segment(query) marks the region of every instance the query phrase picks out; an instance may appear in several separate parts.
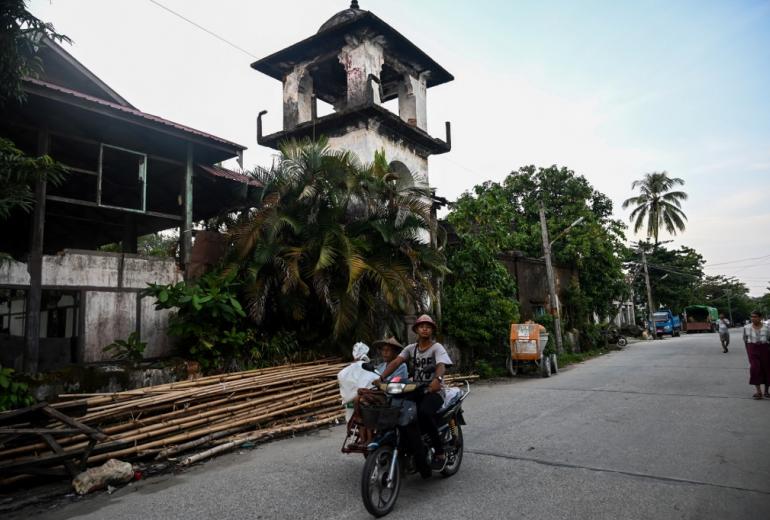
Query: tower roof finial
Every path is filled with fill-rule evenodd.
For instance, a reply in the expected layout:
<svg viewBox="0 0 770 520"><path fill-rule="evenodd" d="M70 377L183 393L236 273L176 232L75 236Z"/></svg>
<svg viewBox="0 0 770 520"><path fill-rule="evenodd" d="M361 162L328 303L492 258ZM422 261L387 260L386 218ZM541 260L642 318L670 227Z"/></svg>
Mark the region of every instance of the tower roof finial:
<svg viewBox="0 0 770 520"><path fill-rule="evenodd" d="M359 9L359 4L357 0L352 0L351 3L350 8L353 9Z"/></svg>

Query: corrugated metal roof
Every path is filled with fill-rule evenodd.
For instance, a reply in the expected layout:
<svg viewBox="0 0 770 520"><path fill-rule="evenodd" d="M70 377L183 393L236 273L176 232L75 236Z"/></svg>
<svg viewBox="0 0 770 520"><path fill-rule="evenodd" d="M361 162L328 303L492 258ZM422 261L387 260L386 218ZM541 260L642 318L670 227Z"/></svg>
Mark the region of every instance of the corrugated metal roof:
<svg viewBox="0 0 770 520"><path fill-rule="evenodd" d="M213 166L198 164L198 167L209 174L222 178L239 182L245 183L252 186L261 187L262 184L250 177L228 169L217 166Z"/></svg>
<svg viewBox="0 0 770 520"><path fill-rule="evenodd" d="M114 111L134 116L138 118L171 128L216 142L234 148L234 156L239 151L247 149L246 147L210 134L203 132L139 110L108 101L64 87L37 79L27 77L23 80L27 83L45 89L68 95L81 100L96 104Z"/></svg>

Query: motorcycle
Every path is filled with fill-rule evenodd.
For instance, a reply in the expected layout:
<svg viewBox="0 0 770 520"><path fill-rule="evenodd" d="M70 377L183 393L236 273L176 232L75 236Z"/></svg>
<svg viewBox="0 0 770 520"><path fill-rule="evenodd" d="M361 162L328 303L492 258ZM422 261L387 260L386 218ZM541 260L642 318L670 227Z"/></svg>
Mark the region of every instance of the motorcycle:
<svg viewBox="0 0 770 520"><path fill-rule="evenodd" d="M606 342L610 344L617 344L619 348L625 347L628 343L626 337L619 332L616 328L611 328L602 332L602 335L606 338Z"/></svg>
<svg viewBox="0 0 770 520"><path fill-rule="evenodd" d="M361 479L361 491L364 504L368 512L376 517L384 516L392 510L398 497L403 475L420 472L425 479L435 470L444 477L450 477L459 471L463 455L462 425L466 424L463 418L462 403L471 391L468 383L436 413L440 418L438 431L445 454L445 463L441 469L431 469L430 462L433 458L434 450L427 435L420 435L417 426L417 407L415 399L427 390L427 385L393 381L375 385L383 394L382 406L361 407L362 424L378 432L369 445Z"/></svg>

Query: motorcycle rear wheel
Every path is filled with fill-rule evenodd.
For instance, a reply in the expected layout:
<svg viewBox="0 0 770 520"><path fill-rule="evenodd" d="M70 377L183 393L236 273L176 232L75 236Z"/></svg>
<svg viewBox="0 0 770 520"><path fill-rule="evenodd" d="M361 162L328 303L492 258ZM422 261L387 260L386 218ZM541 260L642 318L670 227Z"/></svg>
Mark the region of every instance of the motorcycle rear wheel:
<svg viewBox="0 0 770 520"><path fill-rule="evenodd" d="M401 481L401 474L397 459L393 461L393 446L381 446L367 457L363 470L361 484L362 497L365 507L369 513L376 517L381 517L389 513L394 506L399 494ZM386 486L391 467L391 462L396 465L393 480L390 487Z"/></svg>
<svg viewBox="0 0 770 520"><path fill-rule="evenodd" d="M456 430L457 434L454 440L455 445L454 452L448 451L446 455L448 457L447 462L443 470L440 472L443 477L449 477L455 474L459 471L463 456L463 436L460 424L456 424Z"/></svg>

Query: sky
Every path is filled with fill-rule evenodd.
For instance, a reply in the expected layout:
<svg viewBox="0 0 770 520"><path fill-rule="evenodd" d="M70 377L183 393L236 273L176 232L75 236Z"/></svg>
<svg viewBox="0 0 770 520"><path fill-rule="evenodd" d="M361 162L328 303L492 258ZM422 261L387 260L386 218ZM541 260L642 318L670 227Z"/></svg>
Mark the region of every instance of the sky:
<svg viewBox="0 0 770 520"><path fill-rule="evenodd" d="M624 1L519 1L361 0L359 5L389 23L453 74L455 81L428 90L428 131L443 140L445 121L452 121L452 152L430 158L430 184L451 201L486 180L500 181L523 165L567 166L613 200L616 218L629 222L621 201L634 195L630 183L651 171L663 171L685 180L687 229L673 238L664 233L660 238L694 248L706 258L705 273L739 277L756 297L765 293L770 283L770 0ZM68 51L137 108L247 146L244 166L269 165L275 152L256 144L255 118L259 110L269 110L264 120L266 134L281 130L281 83L250 68L252 62L312 35L324 21L350 4L342 0L296 0L291 2L228 0L30 0L29 10L74 40ZM229 44L168 12L159 3L227 40ZM628 229L629 241L641 238Z"/></svg>

